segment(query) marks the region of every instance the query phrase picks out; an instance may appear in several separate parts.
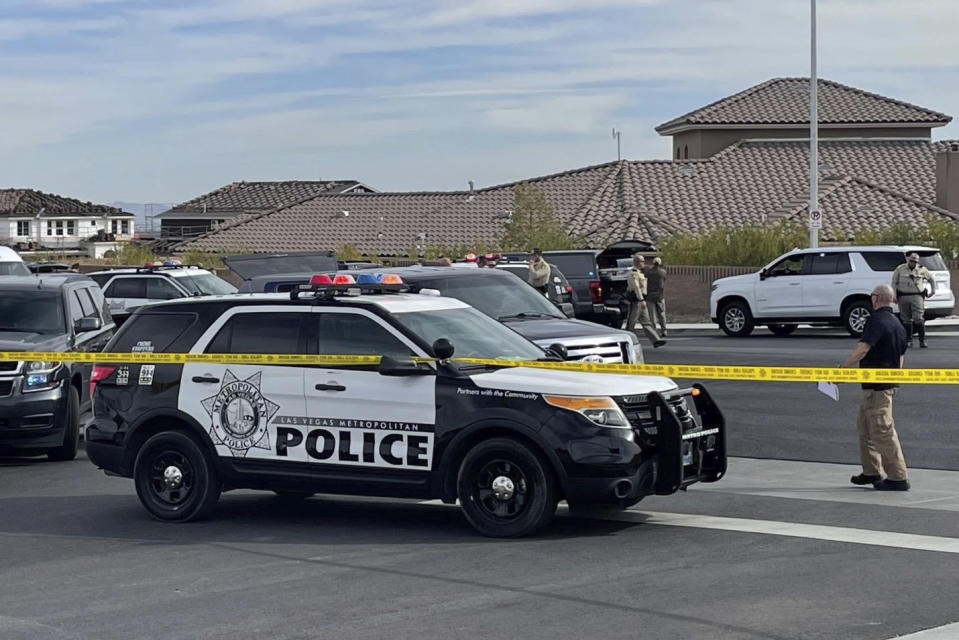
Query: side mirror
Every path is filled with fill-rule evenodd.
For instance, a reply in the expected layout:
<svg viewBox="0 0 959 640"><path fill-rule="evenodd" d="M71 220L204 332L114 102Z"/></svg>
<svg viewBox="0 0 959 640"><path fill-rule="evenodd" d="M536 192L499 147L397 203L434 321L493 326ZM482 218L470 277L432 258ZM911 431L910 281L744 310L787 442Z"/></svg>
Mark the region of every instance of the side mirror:
<svg viewBox="0 0 959 640"><path fill-rule="evenodd" d="M768 276L766 269L765 268L760 270L759 274L759 278L761 281L766 279Z"/></svg>
<svg viewBox="0 0 959 640"><path fill-rule="evenodd" d="M550 354L555 356L562 360L566 360L568 357L568 352L567 348L564 344L556 342L552 344L548 347L546 351Z"/></svg>
<svg viewBox="0 0 959 640"><path fill-rule="evenodd" d="M433 369L427 366L422 366L418 364L411 359L398 360L389 356L382 356L377 370L380 375L389 376L405 376L428 375L433 374Z"/></svg>
<svg viewBox="0 0 959 640"><path fill-rule="evenodd" d="M446 360L452 357L454 353L454 347L448 339L440 338L433 342L432 348L433 356L441 360Z"/></svg>
<svg viewBox="0 0 959 640"><path fill-rule="evenodd" d="M95 317L84 317L75 321L74 328L76 333L84 333L98 330L102 328L102 323L100 319Z"/></svg>

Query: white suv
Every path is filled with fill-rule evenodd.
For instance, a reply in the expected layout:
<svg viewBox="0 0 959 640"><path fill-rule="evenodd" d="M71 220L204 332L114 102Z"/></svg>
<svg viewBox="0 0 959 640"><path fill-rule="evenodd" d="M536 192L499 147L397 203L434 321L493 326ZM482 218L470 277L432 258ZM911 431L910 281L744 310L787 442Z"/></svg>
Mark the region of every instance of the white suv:
<svg viewBox="0 0 959 640"><path fill-rule="evenodd" d="M775 335L787 335L793 332L799 322L843 326L852 336L859 337L871 312L870 293L878 284L890 284L893 270L905 262L904 253L915 251L920 255L920 264L931 271L936 283L936 294L926 300L926 319L947 316L952 313L955 301L950 286L950 274L937 248L917 246L846 246L811 249L795 249L778 258L756 273L719 279L713 283L710 299L710 316L726 334L732 336L747 336L756 325L766 325Z"/></svg>

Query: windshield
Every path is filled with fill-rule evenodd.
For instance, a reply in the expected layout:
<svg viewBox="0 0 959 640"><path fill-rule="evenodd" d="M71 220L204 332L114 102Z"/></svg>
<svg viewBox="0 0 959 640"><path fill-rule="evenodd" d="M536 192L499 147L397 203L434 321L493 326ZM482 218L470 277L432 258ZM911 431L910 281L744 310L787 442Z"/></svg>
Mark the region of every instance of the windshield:
<svg viewBox="0 0 959 640"><path fill-rule="evenodd" d="M566 318L563 314L541 294L528 285L514 278L494 277L487 277L476 275L421 282L421 287L438 289L442 295L455 298L464 302L495 319L518 317L545 317Z"/></svg>
<svg viewBox="0 0 959 640"><path fill-rule="evenodd" d="M62 297L57 293L30 290L28 291L6 291L0 292L0 331L11 331L35 333L62 333L65 329L62 307Z"/></svg>
<svg viewBox="0 0 959 640"><path fill-rule="evenodd" d="M0 262L0 276L7 275L31 275L30 270L22 262L14 261L7 262Z"/></svg>
<svg viewBox="0 0 959 640"><path fill-rule="evenodd" d="M398 313L393 316L399 323L418 336L428 345L440 338L446 338L454 345L454 357L491 358L513 360L536 360L544 357L545 353L535 345L505 326L474 309L462 308L446 310Z"/></svg>
<svg viewBox="0 0 959 640"><path fill-rule="evenodd" d="M224 295L236 293L237 289L232 285L219 277L212 274L203 274L199 275L183 276L176 278L176 281L186 288L191 294L210 295Z"/></svg>

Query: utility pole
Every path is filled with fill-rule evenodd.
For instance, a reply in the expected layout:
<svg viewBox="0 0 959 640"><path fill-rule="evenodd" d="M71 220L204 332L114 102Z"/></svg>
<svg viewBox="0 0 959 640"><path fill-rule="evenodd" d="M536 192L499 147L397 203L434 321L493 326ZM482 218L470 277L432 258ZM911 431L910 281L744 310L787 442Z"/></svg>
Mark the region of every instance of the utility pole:
<svg viewBox="0 0 959 640"><path fill-rule="evenodd" d="M620 141L621 135L621 131L617 131L614 126L612 130L612 138L616 140L617 148L617 161L621 161L621 146Z"/></svg>
<svg viewBox="0 0 959 640"><path fill-rule="evenodd" d="M810 136L809 169L810 180L808 216L809 234L809 244L812 249L819 246L819 231L822 223L818 200L818 96L816 22L816 0L810 0L810 12L811 36L810 59L811 70L810 77Z"/></svg>

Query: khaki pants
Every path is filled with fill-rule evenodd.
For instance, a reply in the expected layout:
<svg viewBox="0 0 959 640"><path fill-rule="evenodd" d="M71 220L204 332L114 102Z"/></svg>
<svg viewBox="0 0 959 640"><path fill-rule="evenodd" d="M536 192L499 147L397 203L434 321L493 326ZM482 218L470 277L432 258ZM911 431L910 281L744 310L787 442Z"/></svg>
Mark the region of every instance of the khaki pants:
<svg viewBox="0 0 959 640"><path fill-rule="evenodd" d="M635 331L637 323L641 324L642 329L648 339L653 343L657 342L662 339L657 333L650 319L647 305L637 302L631 302L626 326L626 330ZM638 333L635 334L639 337Z"/></svg>
<svg viewBox="0 0 959 640"><path fill-rule="evenodd" d="M661 334L665 334L667 331L665 305L665 300L661 298L657 300L653 300L647 299L648 310L651 316L652 324Z"/></svg>
<svg viewBox="0 0 959 640"><path fill-rule="evenodd" d="M897 300L899 307L900 318L903 323L913 323L917 324L922 322L924 314L924 298L920 295L916 294L914 295L900 295Z"/></svg>
<svg viewBox="0 0 959 640"><path fill-rule="evenodd" d="M907 476L906 466L894 424L892 406L895 389L887 390L864 390L857 420L857 429L859 437L861 464L865 475L881 475L883 469L890 480L905 480Z"/></svg>

